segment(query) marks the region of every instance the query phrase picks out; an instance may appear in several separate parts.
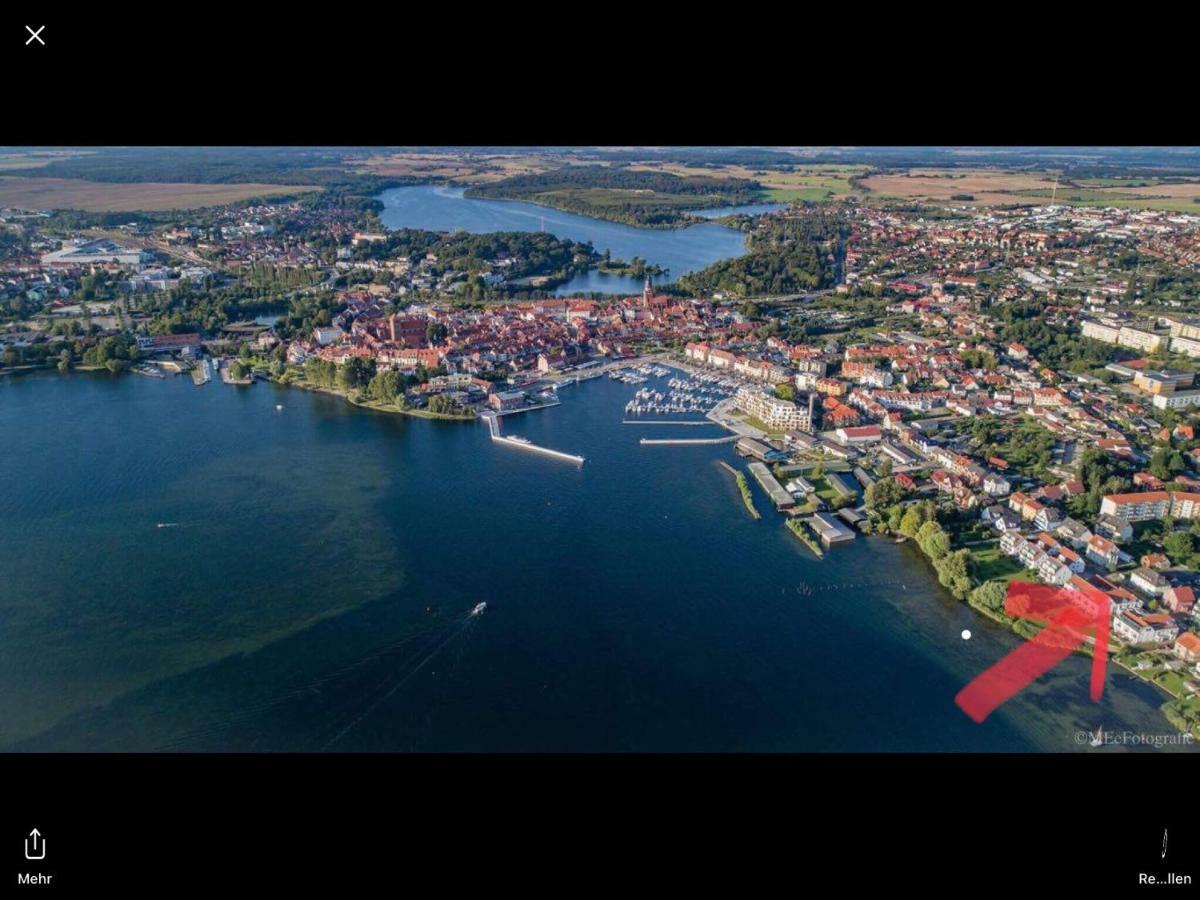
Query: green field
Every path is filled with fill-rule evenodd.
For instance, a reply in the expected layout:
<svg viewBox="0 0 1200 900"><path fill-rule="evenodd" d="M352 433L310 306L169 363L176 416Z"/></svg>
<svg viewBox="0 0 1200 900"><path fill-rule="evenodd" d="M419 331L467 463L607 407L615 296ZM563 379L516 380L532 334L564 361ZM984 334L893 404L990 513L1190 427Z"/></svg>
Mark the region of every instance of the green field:
<svg viewBox="0 0 1200 900"><path fill-rule="evenodd" d="M1008 582L1022 577L1026 571L1022 565L1001 552L998 544L986 547L981 546L968 548L970 553L975 579L981 583L994 580Z"/></svg>
<svg viewBox="0 0 1200 900"><path fill-rule="evenodd" d="M763 187L763 199L768 202L817 202L837 199L856 192L848 179L867 171L868 167L860 165L825 165L797 166L788 171L782 171L737 165L728 165L705 168L666 163L636 164L630 168L646 171L661 171L684 176L718 176L757 180Z"/></svg>
<svg viewBox="0 0 1200 900"><path fill-rule="evenodd" d="M826 188L813 187L809 188L769 188L764 190L764 199L768 202L786 203L801 202L822 202L836 199L839 195L836 191Z"/></svg>
<svg viewBox="0 0 1200 900"><path fill-rule="evenodd" d="M816 495L830 505L841 496L837 490L823 477L814 478L809 474L808 479L816 489Z"/></svg>
<svg viewBox="0 0 1200 900"><path fill-rule="evenodd" d="M856 192L848 179L864 171L865 167L853 166L823 166L799 169L792 172L760 177L768 199L774 202L817 202L837 199Z"/></svg>
<svg viewBox="0 0 1200 900"><path fill-rule="evenodd" d="M783 433L778 431L772 430L770 426L758 417L747 415L743 417L744 423L765 433L770 437L782 437Z"/></svg>

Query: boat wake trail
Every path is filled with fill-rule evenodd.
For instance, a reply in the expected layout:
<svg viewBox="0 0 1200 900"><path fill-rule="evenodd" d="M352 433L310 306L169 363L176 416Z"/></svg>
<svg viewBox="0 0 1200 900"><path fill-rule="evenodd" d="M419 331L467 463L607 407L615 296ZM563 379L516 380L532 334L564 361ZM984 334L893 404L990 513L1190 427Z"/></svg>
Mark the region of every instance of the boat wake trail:
<svg viewBox="0 0 1200 900"><path fill-rule="evenodd" d="M396 681L391 678L385 679L375 690L384 689L383 693L370 703L347 724L318 749L323 752L331 748L364 720L428 665L445 648L458 638L466 634L487 604L479 604L442 639L438 641L429 649L429 645L422 651L424 655L410 668L403 672ZM455 668L461 656L461 652L455 659Z"/></svg>
<svg viewBox="0 0 1200 900"><path fill-rule="evenodd" d="M423 657L432 646L440 646L461 633L479 614L474 610L464 617L456 619L448 626L444 623L427 625L371 652L367 655L281 694L241 708L231 714L181 733L153 749L160 751L178 750L192 745L196 742L215 738L263 714L302 698L316 699L321 697L324 688L333 683L347 680L367 667L389 657ZM411 650L415 644L418 648L414 654ZM450 630L447 639L447 626Z"/></svg>

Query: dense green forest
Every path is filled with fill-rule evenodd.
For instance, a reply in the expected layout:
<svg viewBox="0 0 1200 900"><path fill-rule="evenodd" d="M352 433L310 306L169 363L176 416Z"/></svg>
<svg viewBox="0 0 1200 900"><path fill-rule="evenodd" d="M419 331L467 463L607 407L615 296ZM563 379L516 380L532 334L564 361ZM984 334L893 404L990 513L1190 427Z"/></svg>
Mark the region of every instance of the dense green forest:
<svg viewBox="0 0 1200 900"><path fill-rule="evenodd" d="M29 242L24 233L17 233L12 231L4 230L0 232L0 260L11 260L30 252Z"/></svg>
<svg viewBox="0 0 1200 900"><path fill-rule="evenodd" d="M623 167L587 166L570 166L550 172L512 177L495 183L467 188L466 196L496 199L523 200L598 218L645 227L671 228L699 220L689 213L693 210L750 203L761 199L762 189L758 182L748 179L677 175L663 172L638 171Z"/></svg>
<svg viewBox="0 0 1200 900"><path fill-rule="evenodd" d="M809 209L802 217L764 216L747 238L748 254L720 261L702 270L682 276L677 284L684 293L709 296L718 291L737 297L790 294L830 287L835 283L838 269L837 260L847 228L844 218Z"/></svg>
<svg viewBox="0 0 1200 900"><path fill-rule="evenodd" d="M225 183L254 182L281 184L328 184L345 180L348 176L341 164L348 151L339 149L295 148L210 148L198 147L136 148L105 148L96 152L55 160L37 169L15 172L38 177L69 178L112 183L153 182L191 183Z"/></svg>
<svg viewBox="0 0 1200 900"><path fill-rule="evenodd" d="M213 334L225 325L266 314L284 315L276 329L283 336L310 329L315 325L329 325L335 305L333 291L316 290L301 294L321 279L321 274L312 270L255 266L241 272L235 282L216 287L189 282L168 291L144 295L139 298L139 311L148 317L147 330L152 334L176 333L198 331Z"/></svg>
<svg viewBox="0 0 1200 900"><path fill-rule="evenodd" d="M808 162L789 152L762 148L707 148L701 147L685 148L628 149L612 149L589 151L585 155L591 158L615 162L664 162L696 167L738 165L765 168L790 169L794 164Z"/></svg>

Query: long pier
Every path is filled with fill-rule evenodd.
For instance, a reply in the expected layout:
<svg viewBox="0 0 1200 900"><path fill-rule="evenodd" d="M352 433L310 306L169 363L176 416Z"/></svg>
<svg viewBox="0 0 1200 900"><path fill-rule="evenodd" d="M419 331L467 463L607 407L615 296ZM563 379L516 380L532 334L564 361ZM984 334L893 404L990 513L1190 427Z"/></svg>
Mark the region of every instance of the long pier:
<svg viewBox="0 0 1200 900"><path fill-rule="evenodd" d="M538 404L505 410L493 411L489 411L486 415L498 417L497 418L508 415L512 415L552 408L561 405L561 400L555 399L555 400Z"/></svg>
<svg viewBox="0 0 1200 900"><path fill-rule="evenodd" d="M685 438L663 439L655 439L643 438L638 442L643 445L687 445L722 444L734 442L740 438L737 434L716 438L689 439Z"/></svg>
<svg viewBox="0 0 1200 900"><path fill-rule="evenodd" d="M509 446L536 452L574 463L581 466L585 461L584 457L555 450L511 437L504 436L500 433L498 420L493 414L485 413L480 417L486 421L489 428L490 436L493 441L503 443Z"/></svg>
<svg viewBox="0 0 1200 900"><path fill-rule="evenodd" d="M681 426L707 426L711 427L714 423L708 420L701 421L691 420L630 420L626 419L621 422L625 425L657 425L672 426L676 425Z"/></svg>

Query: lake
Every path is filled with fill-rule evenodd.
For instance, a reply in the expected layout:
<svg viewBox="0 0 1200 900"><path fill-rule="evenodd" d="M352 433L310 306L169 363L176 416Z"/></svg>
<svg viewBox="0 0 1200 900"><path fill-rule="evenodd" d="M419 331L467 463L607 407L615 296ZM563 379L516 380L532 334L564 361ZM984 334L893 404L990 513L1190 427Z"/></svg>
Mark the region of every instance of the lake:
<svg viewBox="0 0 1200 900"><path fill-rule="evenodd" d="M830 751L1079 750L1074 735L1081 728L1169 733L1157 690L1111 669L1102 703L1088 700L1088 660L1074 657L977 726L952 703L962 685L1017 645L1018 638L946 596L914 546L863 536L817 560L788 532L756 487L762 521L751 521L721 460L738 463L729 445L641 447L639 437L706 433L711 429L622 426L622 410L636 388L603 378L564 388L560 407L503 418L503 431L588 458L582 468L490 441L484 425L423 420L359 410L336 398L261 383L247 388L94 373L38 374L0 380L0 486L0 750Z"/></svg>
<svg viewBox="0 0 1200 900"><path fill-rule="evenodd" d="M387 228L413 228L438 231L464 230L473 233L544 230L562 238L591 243L599 253L609 249L613 257L628 262L635 256L669 270L665 283L689 272L701 269L719 260L744 254L743 233L712 222L679 229L657 229L639 228L565 212L527 202L465 198L462 188L428 185L390 189L381 193L378 198L385 206L379 217ZM644 284L636 279L592 272L579 275L555 289L557 296L574 296L594 291L627 295L640 294ZM715 216L743 208L733 207L722 210L706 210L704 214Z"/></svg>
<svg viewBox="0 0 1200 900"><path fill-rule="evenodd" d="M713 219L731 215L760 215L779 211L788 208L788 203L762 203L701 210L695 210L694 214L700 217Z"/></svg>

